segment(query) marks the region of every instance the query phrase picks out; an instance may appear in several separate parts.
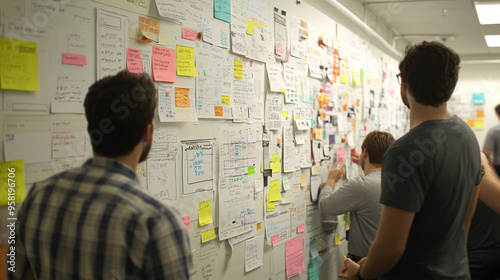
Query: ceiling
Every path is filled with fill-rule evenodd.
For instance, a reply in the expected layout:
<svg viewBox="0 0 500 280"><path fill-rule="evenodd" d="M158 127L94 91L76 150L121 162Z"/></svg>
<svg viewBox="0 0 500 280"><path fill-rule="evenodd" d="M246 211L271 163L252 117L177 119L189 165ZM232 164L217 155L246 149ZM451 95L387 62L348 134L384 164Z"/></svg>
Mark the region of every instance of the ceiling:
<svg viewBox="0 0 500 280"><path fill-rule="evenodd" d="M475 12L474 1L470 0L449 0L445 1L435 0L360 0L366 11L370 11L378 17L394 33L393 42L388 43L395 46L396 50L402 53L408 42L415 43L425 40L429 41L438 40L452 48L461 56L462 60L485 60L500 59L500 47L491 48L486 45L484 35L500 35L500 24L492 25L481 25ZM479 0L483 2L500 2L491 0Z"/></svg>

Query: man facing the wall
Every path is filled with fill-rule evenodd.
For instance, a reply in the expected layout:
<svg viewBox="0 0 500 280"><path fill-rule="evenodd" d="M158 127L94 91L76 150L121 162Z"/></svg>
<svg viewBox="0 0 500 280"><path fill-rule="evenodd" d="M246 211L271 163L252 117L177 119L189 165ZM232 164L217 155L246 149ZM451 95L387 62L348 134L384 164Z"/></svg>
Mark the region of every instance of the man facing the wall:
<svg viewBox="0 0 500 280"><path fill-rule="evenodd" d="M494 166L497 173L500 175L500 123L490 128L485 139L482 151ZM500 104L495 107L496 116L500 119Z"/></svg>

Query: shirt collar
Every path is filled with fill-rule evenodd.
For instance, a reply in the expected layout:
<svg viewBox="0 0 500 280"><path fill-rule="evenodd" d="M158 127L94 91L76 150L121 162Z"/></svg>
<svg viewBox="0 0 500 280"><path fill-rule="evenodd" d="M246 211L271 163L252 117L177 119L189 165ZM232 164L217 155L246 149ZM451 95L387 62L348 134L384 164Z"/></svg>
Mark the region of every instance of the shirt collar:
<svg viewBox="0 0 500 280"><path fill-rule="evenodd" d="M94 157L87 160L84 164L84 166L89 166L101 168L111 170L122 174L139 183L138 177L137 176L134 170L130 167L114 159L102 157L97 157L99 158Z"/></svg>

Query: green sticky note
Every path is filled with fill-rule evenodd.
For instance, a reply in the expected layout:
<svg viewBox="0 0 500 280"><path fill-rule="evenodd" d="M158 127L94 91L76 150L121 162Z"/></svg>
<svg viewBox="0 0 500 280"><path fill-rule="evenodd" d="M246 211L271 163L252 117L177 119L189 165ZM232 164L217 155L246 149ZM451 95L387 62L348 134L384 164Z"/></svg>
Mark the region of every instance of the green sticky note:
<svg viewBox="0 0 500 280"><path fill-rule="evenodd" d="M255 173L255 167L253 166L248 166L248 175L254 175Z"/></svg>
<svg viewBox="0 0 500 280"><path fill-rule="evenodd" d="M286 191L290 189L291 188L289 183L288 178L285 174L283 177L282 175L282 180L283 190Z"/></svg>
<svg viewBox="0 0 500 280"><path fill-rule="evenodd" d="M319 280L319 271L318 267L317 267L313 264L309 264L308 267L308 279L311 280Z"/></svg>

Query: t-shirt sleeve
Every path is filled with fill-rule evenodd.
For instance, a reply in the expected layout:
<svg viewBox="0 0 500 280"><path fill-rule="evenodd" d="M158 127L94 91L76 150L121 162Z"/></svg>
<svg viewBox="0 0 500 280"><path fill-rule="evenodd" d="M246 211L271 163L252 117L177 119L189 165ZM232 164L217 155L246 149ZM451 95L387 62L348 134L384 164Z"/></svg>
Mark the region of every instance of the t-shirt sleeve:
<svg viewBox="0 0 500 280"><path fill-rule="evenodd" d="M485 139L483 147L484 148L488 149L493 151L494 149L495 139L494 134L492 130L489 130Z"/></svg>
<svg viewBox="0 0 500 280"><path fill-rule="evenodd" d="M319 207L322 214L331 215L337 215L344 214L350 211L355 211L359 207L362 196L362 191L361 187L359 183L359 177L350 181L344 185L335 184L336 189L332 192L330 187L324 187L320 194L319 203Z"/></svg>
<svg viewBox="0 0 500 280"><path fill-rule="evenodd" d="M391 147L386 153L383 158L382 165L382 188L380 202L384 205L412 212L419 212L425 200L429 187L427 175L425 175L426 168L433 168L427 164L414 164L418 156L414 152L419 150L410 147L404 148L396 147Z"/></svg>

